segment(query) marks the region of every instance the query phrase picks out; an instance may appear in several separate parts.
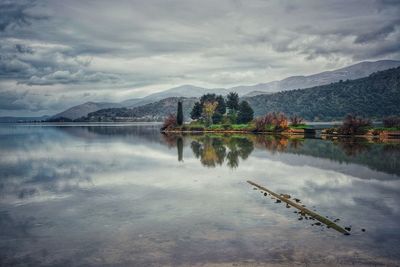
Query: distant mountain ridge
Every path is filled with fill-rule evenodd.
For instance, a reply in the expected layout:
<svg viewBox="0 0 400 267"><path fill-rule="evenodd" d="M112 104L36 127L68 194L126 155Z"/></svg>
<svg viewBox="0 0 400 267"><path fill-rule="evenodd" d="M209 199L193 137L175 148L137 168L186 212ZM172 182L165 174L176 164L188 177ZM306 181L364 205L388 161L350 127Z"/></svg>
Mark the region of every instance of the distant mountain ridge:
<svg viewBox="0 0 400 267"><path fill-rule="evenodd" d="M255 111L255 116L263 115L269 112L282 112L289 116L298 115L310 121L322 121L340 120L346 115L350 113L363 116L369 118L382 119L383 117L400 114L400 67L396 68L374 73L367 77L354 80L342 81L325 85L302 89L298 89L268 94L258 95L250 97L241 97L241 100L247 100ZM188 120L191 109L198 98L191 98L173 97L163 99L156 102L141 106L132 108L113 108L100 110L89 114L83 121L93 121L144 120L162 120L167 115L171 113L176 113L177 105L178 101L183 101L184 116Z"/></svg>
<svg viewBox="0 0 400 267"><path fill-rule="evenodd" d="M141 120L152 121L162 121L168 114L172 114L177 112L177 105L180 100L183 104L183 111L184 117L189 118L191 110L198 98L172 97L168 97L160 100L156 102L150 103L142 106L130 108L111 108L103 109L93 112L89 113L86 117L81 118L81 121L88 121L92 122L101 121L116 121L120 120L129 121L137 121Z"/></svg>
<svg viewBox="0 0 400 267"><path fill-rule="evenodd" d="M312 87L336 82L356 79L365 77L375 72L400 66L400 61L390 60L382 60L373 62L362 62L343 68L336 70L323 72L307 76L292 76L279 81L274 81L267 83L262 83L250 86L239 86L225 89L223 88L210 89L191 85L183 85L149 95L145 97L141 98L128 99L119 103L99 102L87 102L83 104L72 107L67 110L53 116L52 118L65 117L63 118L76 119L87 115L90 113L101 109L125 107L130 108L137 107L156 102L163 99L173 97L184 97L186 98L199 97L204 94L211 93L226 95L228 93L233 91L238 93L242 97L249 97L264 94L269 94L282 91Z"/></svg>
<svg viewBox="0 0 400 267"><path fill-rule="evenodd" d="M76 106L70 108L64 111L53 116L51 117L54 118L66 118L74 120L75 119L79 118L88 114L88 113L96 111L102 109L115 107L121 107L123 106L119 103L99 102L86 102L86 103Z"/></svg>

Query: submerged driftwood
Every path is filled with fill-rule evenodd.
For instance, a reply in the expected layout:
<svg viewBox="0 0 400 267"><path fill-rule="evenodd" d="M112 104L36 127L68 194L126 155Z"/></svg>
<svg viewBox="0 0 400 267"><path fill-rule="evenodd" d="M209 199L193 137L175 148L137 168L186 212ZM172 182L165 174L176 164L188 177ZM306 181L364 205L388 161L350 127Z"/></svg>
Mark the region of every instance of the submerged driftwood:
<svg viewBox="0 0 400 267"><path fill-rule="evenodd" d="M351 234L349 232L340 226L328 219L322 216L317 213L310 210L292 201L284 195L280 195L268 189L249 180L247 182L252 185L270 194L280 200L283 201L289 205L294 207L300 210L301 214L307 214L313 218L333 229L343 234L347 235Z"/></svg>

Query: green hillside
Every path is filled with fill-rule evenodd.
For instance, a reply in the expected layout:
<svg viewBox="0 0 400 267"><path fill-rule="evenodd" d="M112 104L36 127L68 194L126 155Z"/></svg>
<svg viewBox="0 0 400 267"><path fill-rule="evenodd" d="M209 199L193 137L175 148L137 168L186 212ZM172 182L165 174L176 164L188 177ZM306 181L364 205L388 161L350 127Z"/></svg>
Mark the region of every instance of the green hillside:
<svg viewBox="0 0 400 267"><path fill-rule="evenodd" d="M370 118L379 119L391 115L400 115L400 67L375 73L367 77L355 80L339 82L310 88L287 91L266 95L260 95L246 98L255 111L255 115L261 115L273 111L286 113L288 115L292 115L296 114L306 119L315 121L341 119L347 114L351 113Z"/></svg>

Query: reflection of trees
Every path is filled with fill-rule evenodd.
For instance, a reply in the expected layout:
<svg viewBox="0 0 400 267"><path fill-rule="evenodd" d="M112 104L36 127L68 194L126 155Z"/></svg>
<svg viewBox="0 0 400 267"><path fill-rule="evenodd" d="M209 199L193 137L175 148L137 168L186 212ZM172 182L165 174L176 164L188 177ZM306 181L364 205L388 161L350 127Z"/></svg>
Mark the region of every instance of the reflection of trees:
<svg viewBox="0 0 400 267"><path fill-rule="evenodd" d="M288 137L284 136L275 136L267 135L269 136L261 135L257 135L256 137L256 141L257 145L267 149L268 150L272 151L273 153L277 151L282 152L286 150L288 146L289 142Z"/></svg>
<svg viewBox="0 0 400 267"><path fill-rule="evenodd" d="M312 138L313 139L306 139L299 137L288 136L256 135L208 135L202 134L200 135L190 135L191 144L191 148L195 157L199 159L202 164L207 167L213 167L221 165L225 162L229 168L237 168L241 160L247 159L255 147L262 150L267 150L273 153L278 152L282 152L294 154L311 156L317 158L327 158L335 161L353 163L364 165L372 169L398 175L400 175L399 161L400 155L400 143L381 143L375 144L376 140L358 139L340 139L324 140ZM164 140L167 145L171 147L178 147L178 160L183 159L181 154L185 144L186 136L176 135L164 136ZM178 137L182 139L182 141L178 141Z"/></svg>
<svg viewBox="0 0 400 267"><path fill-rule="evenodd" d="M178 137L176 142L177 146L178 156L178 161L183 161L183 141L182 137Z"/></svg>
<svg viewBox="0 0 400 267"><path fill-rule="evenodd" d="M215 167L217 164L220 165L224 162L224 159L226 155L226 149L222 141L218 139L212 138L206 136L200 140L191 142L191 146L192 150L196 158L200 158L201 163L205 166L210 167Z"/></svg>
<svg viewBox="0 0 400 267"><path fill-rule="evenodd" d="M277 136L269 135L256 135L255 138L255 142L257 146L257 147L271 151L272 153L279 152L284 152L288 150L289 148L292 150L300 150L303 145L304 139L302 138L295 137L295 138L287 136L281 135Z"/></svg>
<svg viewBox="0 0 400 267"><path fill-rule="evenodd" d="M247 159L249 155L250 155L254 148L254 145L252 141L244 137L239 137L241 138L235 137L237 138L230 138L227 143L227 148L228 146L229 150L227 157L227 161L228 160L227 164L230 168L234 168L238 167L239 163L239 157L243 160Z"/></svg>
<svg viewBox="0 0 400 267"><path fill-rule="evenodd" d="M167 134L163 133L162 135L162 139L163 138L165 145L166 143L169 148L175 147L177 144L177 140L178 136L173 134Z"/></svg>
<svg viewBox="0 0 400 267"><path fill-rule="evenodd" d="M201 163L205 166L210 167L214 167L217 165L222 165L225 159L227 160L227 165L232 168L236 168L239 164L239 158L246 159L254 149L253 142L246 138L213 137L208 136L204 136L191 143L191 147L194 155L196 158L200 158Z"/></svg>
<svg viewBox="0 0 400 267"><path fill-rule="evenodd" d="M370 149L370 145L366 140L354 139L345 139L347 140L342 140L334 142L344 151L345 155L352 156L356 156L365 153Z"/></svg>

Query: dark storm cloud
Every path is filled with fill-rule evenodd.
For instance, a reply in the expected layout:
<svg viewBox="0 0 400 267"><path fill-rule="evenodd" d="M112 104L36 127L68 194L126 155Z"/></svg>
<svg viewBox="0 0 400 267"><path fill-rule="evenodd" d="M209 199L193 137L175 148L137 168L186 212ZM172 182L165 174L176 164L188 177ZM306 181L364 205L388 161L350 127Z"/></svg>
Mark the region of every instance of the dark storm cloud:
<svg viewBox="0 0 400 267"><path fill-rule="evenodd" d="M47 19L47 16L43 15L33 14L29 12L29 9L35 6L35 1L22 1L7 0L3 1L0 1L0 31L4 31L7 29L14 29L17 27L25 26L29 25L35 21L40 20Z"/></svg>
<svg viewBox="0 0 400 267"><path fill-rule="evenodd" d="M188 83L212 87L223 87L264 82L299 74L309 74L328 69L337 68L364 60L399 59L400 28L398 15L400 11L399 1L295 1L196 1L94 1L0 1L0 90L10 91L12 81L18 93L26 91L42 104L32 104L35 109L58 99L60 94L69 99L95 89L97 97L89 100L120 100L136 97L135 92L149 92ZM44 98L51 88L55 92ZM81 103L79 98L68 103Z"/></svg>

